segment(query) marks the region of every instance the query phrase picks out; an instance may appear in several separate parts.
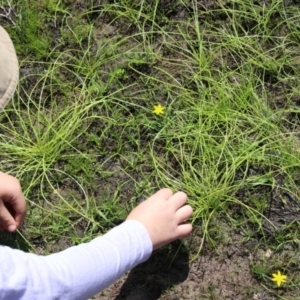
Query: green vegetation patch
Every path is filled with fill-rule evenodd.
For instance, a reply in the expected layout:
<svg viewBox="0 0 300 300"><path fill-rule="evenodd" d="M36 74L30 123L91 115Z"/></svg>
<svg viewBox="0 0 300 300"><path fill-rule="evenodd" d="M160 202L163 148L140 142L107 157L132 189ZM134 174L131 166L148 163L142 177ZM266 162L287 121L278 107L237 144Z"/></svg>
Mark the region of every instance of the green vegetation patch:
<svg viewBox="0 0 300 300"><path fill-rule="evenodd" d="M216 256L228 233L220 231L219 222L225 222L241 239L241 243L256 242L245 246L253 255L249 264L250 273L270 295L291 299L299 294L298 264L299 234L299 144L300 62L298 56L300 39L299 32L300 10L292 1L265 1L261 3L243 0L227 1L108 1L23 1L16 4L7 0L0 5L1 19L14 40L20 61L20 84L14 99L1 115L0 130L1 169L19 178L30 207L26 222L22 233L32 251L42 248L44 253L57 251L92 238L120 223L131 209L158 189L165 186L186 192L194 209L193 221L195 232L190 242L190 254L195 260L204 251L215 251ZM288 279L278 288L270 277L278 270L287 275ZM214 294L214 288L209 288L203 295Z"/></svg>

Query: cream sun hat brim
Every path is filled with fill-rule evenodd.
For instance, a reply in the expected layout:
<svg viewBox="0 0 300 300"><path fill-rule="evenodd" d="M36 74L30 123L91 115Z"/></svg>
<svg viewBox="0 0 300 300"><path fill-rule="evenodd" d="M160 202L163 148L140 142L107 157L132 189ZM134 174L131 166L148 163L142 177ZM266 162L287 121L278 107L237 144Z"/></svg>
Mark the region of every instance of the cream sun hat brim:
<svg viewBox="0 0 300 300"><path fill-rule="evenodd" d="M16 89L19 77L19 71L18 62L14 46L7 32L0 25L0 110L2 110L12 97Z"/></svg>

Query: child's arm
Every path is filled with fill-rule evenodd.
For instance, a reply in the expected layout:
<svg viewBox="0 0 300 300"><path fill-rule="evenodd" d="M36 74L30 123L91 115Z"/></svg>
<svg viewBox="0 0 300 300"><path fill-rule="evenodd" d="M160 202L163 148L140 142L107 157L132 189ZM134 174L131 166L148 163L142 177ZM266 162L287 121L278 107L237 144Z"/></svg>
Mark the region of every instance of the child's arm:
<svg viewBox="0 0 300 300"><path fill-rule="evenodd" d="M47 256L40 256L12 249L8 247L0 246L0 299L29 300L78 300L80 299L85 300L101 291L122 275L140 263L148 259L152 251L152 244L148 234L144 226L138 222L130 220L125 222L101 237L95 239L89 243L83 244L69 248L61 252Z"/></svg>
<svg viewBox="0 0 300 300"><path fill-rule="evenodd" d="M64 251L44 257L0 246L0 299L26 299L30 300L41 299L58 299L69 300L86 299L102 290L123 274L148 258L152 251L176 239L189 234L192 230L192 226L184 223L192 214L192 208L186 204L186 195L181 192L174 194L168 189L162 189L134 209L123 224L113 229L103 236L95 239L89 243L72 247Z"/></svg>

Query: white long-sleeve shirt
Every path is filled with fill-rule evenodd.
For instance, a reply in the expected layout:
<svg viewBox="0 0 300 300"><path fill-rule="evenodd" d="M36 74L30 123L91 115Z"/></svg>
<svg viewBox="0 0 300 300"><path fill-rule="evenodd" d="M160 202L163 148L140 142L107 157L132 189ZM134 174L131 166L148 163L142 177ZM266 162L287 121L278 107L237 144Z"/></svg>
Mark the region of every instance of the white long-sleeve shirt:
<svg viewBox="0 0 300 300"><path fill-rule="evenodd" d="M45 256L40 256L33 254L24 252L0 245L0 300L59 300L84 300L96 294L108 286L126 272L142 262L148 259L152 252L153 247L151 240L147 231L143 225L137 221L130 220L116 227L104 235L93 240L91 242L71 247L61 252Z"/></svg>

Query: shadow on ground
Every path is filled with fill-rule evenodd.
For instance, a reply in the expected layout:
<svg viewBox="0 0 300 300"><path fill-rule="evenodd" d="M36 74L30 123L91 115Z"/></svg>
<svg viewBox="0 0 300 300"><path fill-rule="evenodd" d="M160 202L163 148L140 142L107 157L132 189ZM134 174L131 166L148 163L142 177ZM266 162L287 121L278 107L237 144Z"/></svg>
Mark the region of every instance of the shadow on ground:
<svg viewBox="0 0 300 300"><path fill-rule="evenodd" d="M2 245L11 247L11 248L23 250L23 251L28 252L29 250L28 244L25 241L21 234L17 233L10 233L5 231L1 231L0 234L0 244Z"/></svg>
<svg viewBox="0 0 300 300"><path fill-rule="evenodd" d="M155 300L159 299L162 293L168 289L172 288L175 285L185 281L187 279L189 272L189 255L187 249L180 241L176 241L169 246L154 253L149 260L133 269L129 274L126 280L122 286L118 296L114 300L122 300L126 299L135 300Z"/></svg>

